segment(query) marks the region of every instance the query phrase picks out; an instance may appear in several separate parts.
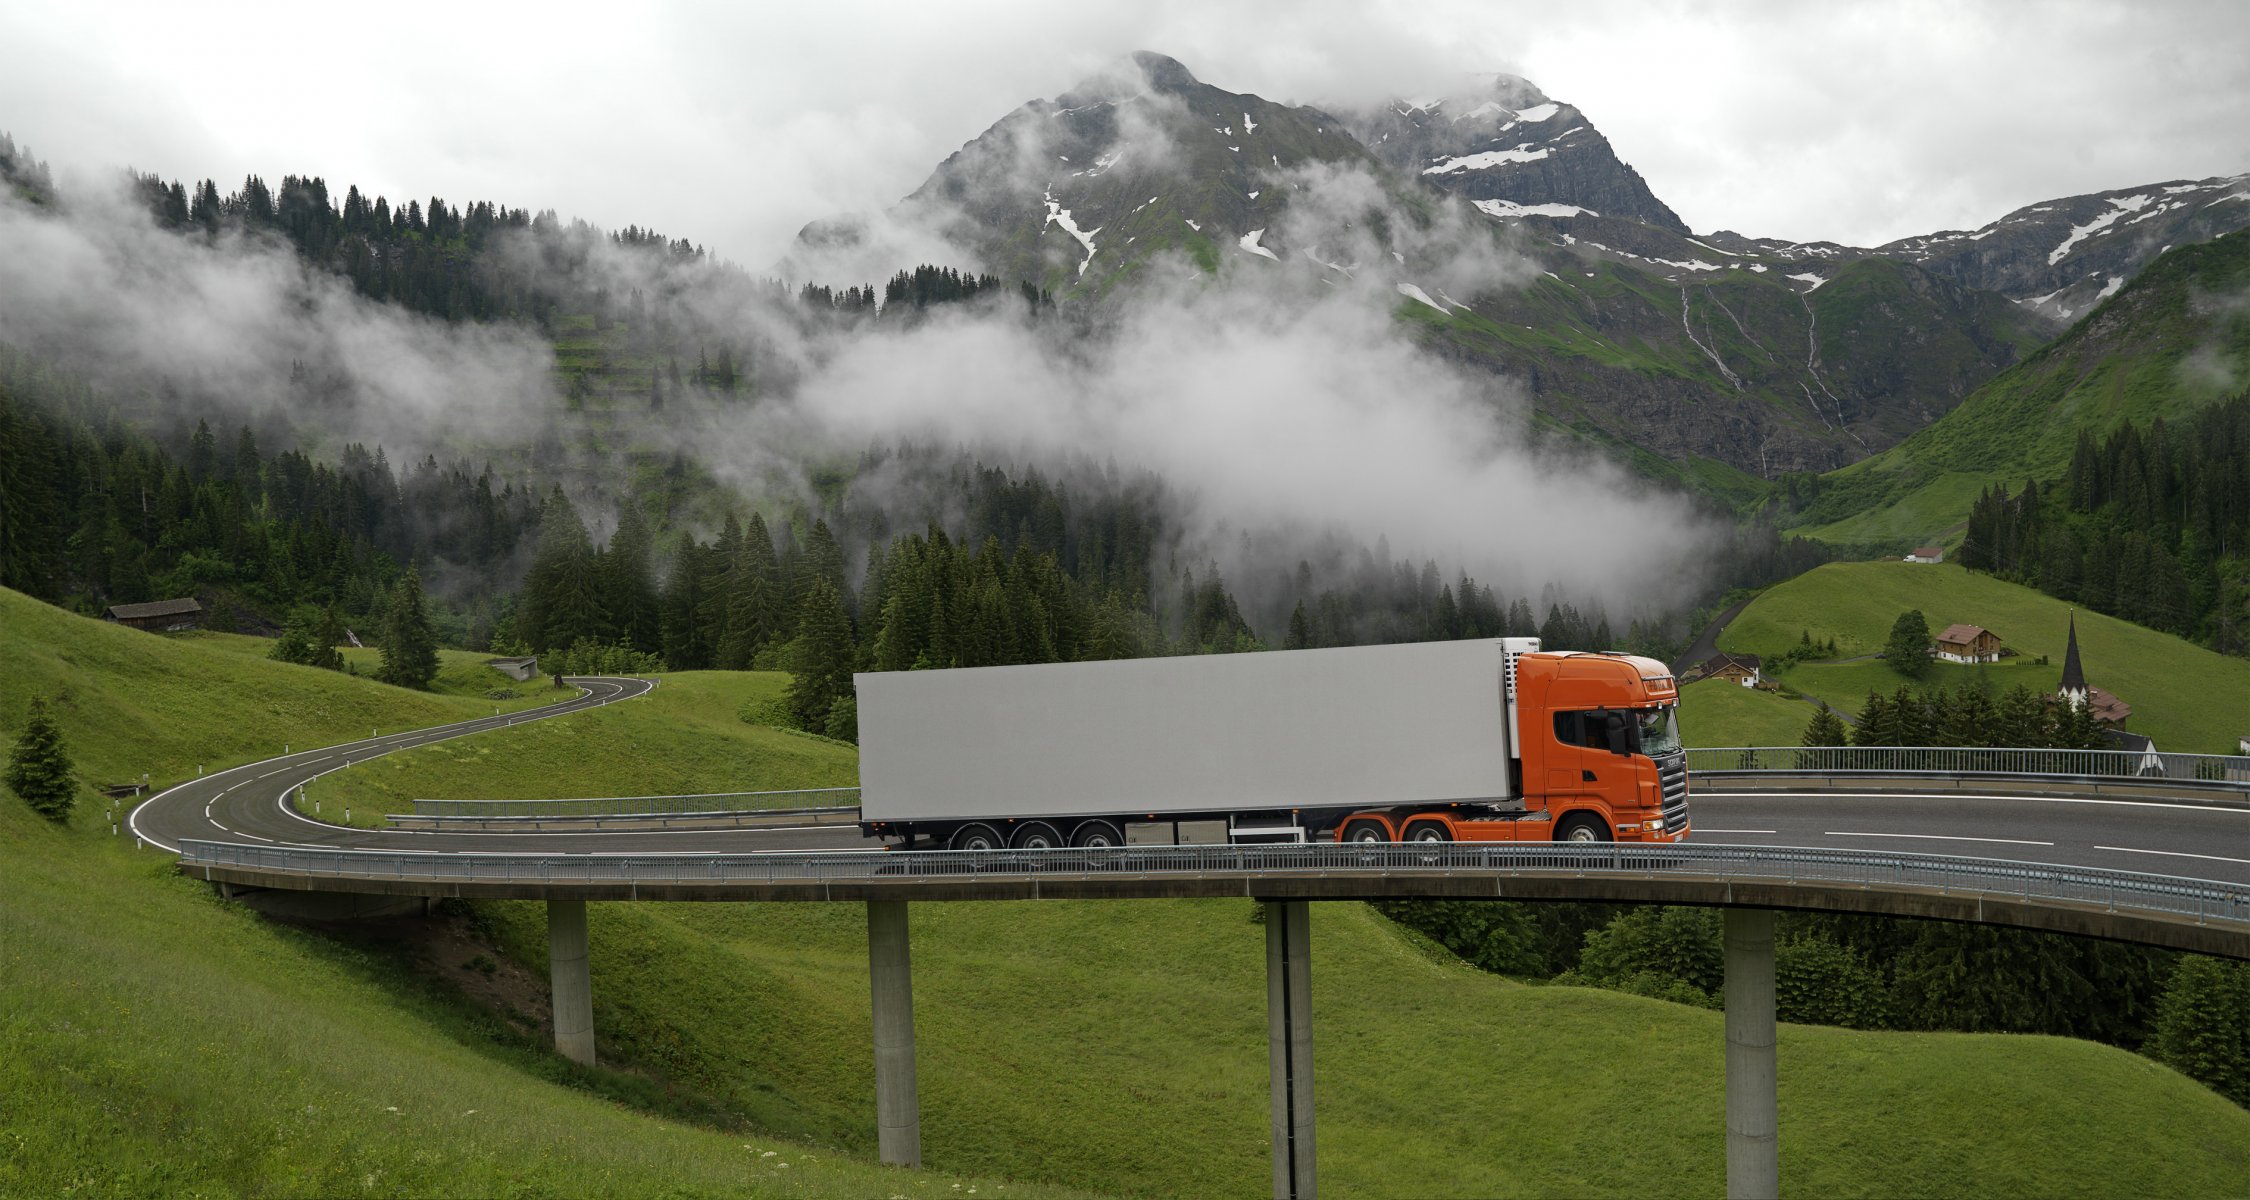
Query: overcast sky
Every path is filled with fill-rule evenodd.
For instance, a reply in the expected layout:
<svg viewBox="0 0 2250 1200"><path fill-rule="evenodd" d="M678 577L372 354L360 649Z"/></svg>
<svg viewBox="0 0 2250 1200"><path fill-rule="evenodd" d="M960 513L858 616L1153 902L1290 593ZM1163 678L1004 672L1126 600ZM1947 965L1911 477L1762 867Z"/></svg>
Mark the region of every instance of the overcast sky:
<svg viewBox="0 0 2250 1200"><path fill-rule="evenodd" d="M2185 3L1692 3L1470 0L1155 0L1111 7L1011 0L935 3L835 0L812 4L482 4L370 7L205 2L50 4L0 3L0 126L70 179L125 165L232 189L246 174L310 173L382 194L546 207L608 227L647 224L755 268L771 263L806 220L886 206L914 188L941 159L1024 100L1057 93L1114 56L1142 47L1170 54L1218 87L1322 105L1453 90L1468 73L1508 70L1579 106L1695 230L1868 244L1945 228L1973 228L2028 202L2087 191L2250 170L2250 5L2238 0Z"/></svg>

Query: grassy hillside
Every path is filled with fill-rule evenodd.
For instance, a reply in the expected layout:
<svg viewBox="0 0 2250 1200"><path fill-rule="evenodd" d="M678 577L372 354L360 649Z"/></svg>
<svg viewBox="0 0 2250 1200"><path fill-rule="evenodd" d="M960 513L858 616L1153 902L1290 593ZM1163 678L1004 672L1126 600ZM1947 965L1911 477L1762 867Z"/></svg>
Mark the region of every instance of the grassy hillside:
<svg viewBox="0 0 2250 1200"><path fill-rule="evenodd" d="M1957 687L1983 679L2001 693L2020 683L2051 693L2059 682L2071 605L2042 593L1948 564L1889 562L1830 563L1765 591L1732 622L1719 641L1723 650L1774 655L1793 647L1806 632L1816 643L1834 637L1841 659L1878 654L1897 615L1911 607L1922 610L1933 632L1957 622L1980 625L1997 633L2018 655L1986 667L1936 663L1923 685ZM2178 638L2082 609L2076 613L2081 655L2089 682L2122 698L2135 707L2128 729L2155 737L2160 750L2227 753L2250 728L2250 661L2223 656ZM1908 681L1877 660L1802 664L1778 675L1782 682L1848 711L1857 711L1869 690L1888 692Z"/></svg>
<svg viewBox="0 0 2250 1200"><path fill-rule="evenodd" d="M415 798L513 799L576 796L683 794L857 785L857 761L851 747L775 727L746 724L737 713L778 700L788 680L784 673L711 672L670 673L648 695L600 709L383 756L312 784L327 819L349 805L355 825L381 826L383 813L410 811Z"/></svg>
<svg viewBox="0 0 2250 1200"><path fill-rule="evenodd" d="M1746 688L1723 680L1709 679L1687 685L1680 693L1680 718L1683 741L1690 747L1797 745L1816 709L1805 702L1771 692Z"/></svg>
<svg viewBox="0 0 2250 1200"><path fill-rule="evenodd" d="M1058 1183L1152 1195L1257 1195L1269 1179L1262 932L1245 901L915 904L912 911L919 1073L928 1161L947 1170L1024 1172ZM1323 1191L1339 1196L1718 1195L1723 1191L1722 1015L1610 992L1513 984L1423 952L1363 905L1315 904L1313 986ZM2250 1115L2155 1064L2104 1045L2051 1038L1857 1032L1785 1025L1780 1043L1783 1188L1799 1195L2227 1195L2250 1168ZM651 1064L776 1128L865 1148L872 1138L863 911L856 905L607 905L594 905L591 929L597 1030L604 1052ZM545 950L542 912L524 904L496 906L493 920L512 955L537 965Z"/></svg>
<svg viewBox="0 0 2250 1200"><path fill-rule="evenodd" d="M490 714L498 702L473 695L421 693L264 658L261 639L155 635L74 615L7 589L0 592L0 735L13 736L22 726L32 696L49 696L84 782L98 786L136 781L146 772L157 786L193 776L199 763L210 770L279 753L285 743L301 748L366 737L370 729L428 726ZM541 690L514 705L549 702L557 694ZM463 655L449 656L449 675L459 680ZM480 666L495 682L509 681Z"/></svg>
<svg viewBox="0 0 2250 1200"><path fill-rule="evenodd" d="M748 1195L825 1197L1043 1194L1025 1185L896 1172L746 1127L715 1131L636 1112L670 1103L643 1079L611 1071L580 1072L462 998L333 939L263 921L177 874L170 858L110 837L83 803L74 827L54 827L0 793L0 1195ZM258 646L161 637L93 622L0 590L0 707L12 736L32 693L56 696L73 755L99 780L146 761L158 780L278 751L283 738L309 744L489 713L492 700L427 695L260 658Z"/></svg>
<svg viewBox="0 0 2250 1200"><path fill-rule="evenodd" d="M1052 1194L1033 1186L884 1169L824 1147L741 1128L714 1130L644 1115L616 1099L661 1100L647 1082L614 1072L581 1072L461 999L325 936L267 922L177 875L168 858L41 822L11 797L0 802L0 1192L1 1196L398 1195L931 1196ZM83 676L87 691L115 681Z"/></svg>
<svg viewBox="0 0 2250 1200"><path fill-rule="evenodd" d="M2060 478L2081 430L2104 434L2124 422L2178 417L2232 394L2250 363L2250 316L2236 299L2250 283L2250 231L2239 231L2213 241L2171 249L2059 339L1983 386L1957 408L1894 448L1821 477L1821 495L1800 515L1798 532L1838 542L1933 539L1967 517L1970 502L1988 483Z"/></svg>
<svg viewBox="0 0 2250 1200"><path fill-rule="evenodd" d="M437 695L483 700L488 711L495 708L508 711L540 706L576 694L568 691L556 691L548 678L542 675L528 681L517 681L488 666L492 654L440 648L439 671L430 690ZM276 642L271 638L200 631L179 636L181 640L241 655L265 658ZM381 666L380 650L372 647L345 647L339 648L350 673L372 679Z"/></svg>

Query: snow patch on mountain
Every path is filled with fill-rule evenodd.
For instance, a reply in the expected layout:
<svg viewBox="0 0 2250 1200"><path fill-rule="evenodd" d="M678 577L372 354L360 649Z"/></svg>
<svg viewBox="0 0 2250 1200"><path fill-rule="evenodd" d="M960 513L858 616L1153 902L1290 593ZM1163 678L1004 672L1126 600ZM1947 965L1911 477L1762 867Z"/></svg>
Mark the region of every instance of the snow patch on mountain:
<svg viewBox="0 0 2250 1200"><path fill-rule="evenodd" d="M1243 113L1242 120L1245 136L1253 134L1258 126L1248 113Z"/></svg>
<svg viewBox="0 0 2250 1200"><path fill-rule="evenodd" d="M1553 101L1520 111L1515 114L1518 121L1529 123L1543 122L1555 116L1560 110L1561 106Z"/></svg>
<svg viewBox="0 0 2250 1200"><path fill-rule="evenodd" d="M1808 284L1803 294L1808 294L1816 290L1830 280L1816 274L1810 273L1789 274L1788 278L1804 282Z"/></svg>
<svg viewBox="0 0 2250 1200"><path fill-rule="evenodd" d="M1480 170L1489 167L1512 163L1526 163L1546 158L1552 151L1548 148L1531 149L1531 143L1523 143L1510 150L1490 151L1444 160L1422 170L1423 175L1440 175L1463 171Z"/></svg>
<svg viewBox="0 0 2250 1200"><path fill-rule="evenodd" d="M1260 244L1265 229L1261 228L1244 234L1238 240L1238 245L1245 251L1265 257L1278 262L1278 255Z"/></svg>
<svg viewBox="0 0 2250 1200"><path fill-rule="evenodd" d="M2048 260L2050 266L2060 262L2078 242L2102 232L2122 217L2138 211L2149 203L2151 196L2144 194L2109 199L2112 209L2083 225L2074 226L2068 236L2049 253Z"/></svg>
<svg viewBox="0 0 2250 1200"><path fill-rule="evenodd" d="M1043 232L1047 224L1054 224L1079 243L1085 251L1085 256L1078 266L1077 273L1082 278L1096 252L1094 237L1102 228L1081 231L1073 219L1070 210L1062 208L1049 189L1045 194L1047 216L1041 227Z"/></svg>
<svg viewBox="0 0 2250 1200"><path fill-rule="evenodd" d="M1399 293L1425 305L1438 312L1443 313L1449 311L1441 305L1415 284L1401 282L1395 285Z"/></svg>
<svg viewBox="0 0 2250 1200"><path fill-rule="evenodd" d="M1529 216L1564 218L1579 216L1599 216L1592 210L1572 205L1556 203L1525 205L1502 199L1480 199L1471 201L1476 208L1495 218L1507 218Z"/></svg>

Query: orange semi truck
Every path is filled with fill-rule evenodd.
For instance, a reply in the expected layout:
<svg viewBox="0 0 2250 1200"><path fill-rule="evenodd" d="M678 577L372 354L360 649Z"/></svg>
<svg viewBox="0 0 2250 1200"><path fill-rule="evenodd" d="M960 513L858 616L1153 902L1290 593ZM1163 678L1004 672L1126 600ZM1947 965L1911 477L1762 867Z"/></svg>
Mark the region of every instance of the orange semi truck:
<svg viewBox="0 0 2250 1200"><path fill-rule="evenodd" d="M1656 660L1616 653L1543 652L1533 637L1259 653L857 675L861 749L861 828L904 845L979 850L1076 846L1354 841L1678 841L1688 834L1686 758L1677 732L1677 683Z"/></svg>

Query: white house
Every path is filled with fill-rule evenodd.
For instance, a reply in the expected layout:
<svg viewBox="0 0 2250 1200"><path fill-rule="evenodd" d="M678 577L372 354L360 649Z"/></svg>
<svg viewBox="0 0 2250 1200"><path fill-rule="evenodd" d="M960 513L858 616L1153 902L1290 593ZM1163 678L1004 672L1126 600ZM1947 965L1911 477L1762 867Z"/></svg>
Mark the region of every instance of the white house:
<svg viewBox="0 0 2250 1200"><path fill-rule="evenodd" d="M1904 557L1904 561L1912 563L1941 563L1943 559L1943 548L1938 546L1923 546L1915 549Z"/></svg>

